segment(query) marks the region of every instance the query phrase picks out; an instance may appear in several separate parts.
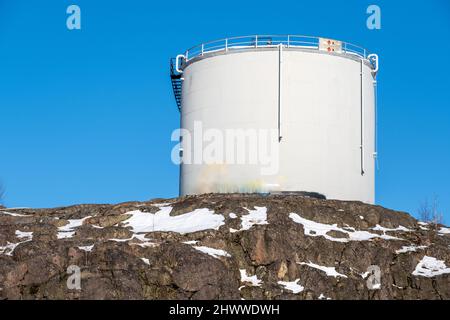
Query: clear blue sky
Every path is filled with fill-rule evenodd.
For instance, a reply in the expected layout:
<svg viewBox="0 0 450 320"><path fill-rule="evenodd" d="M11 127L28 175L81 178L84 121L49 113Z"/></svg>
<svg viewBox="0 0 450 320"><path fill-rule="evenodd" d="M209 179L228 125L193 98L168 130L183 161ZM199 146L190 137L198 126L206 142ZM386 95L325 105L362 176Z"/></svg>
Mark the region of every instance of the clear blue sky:
<svg viewBox="0 0 450 320"><path fill-rule="evenodd" d="M450 2L446 0L412 1L349 0L345 1L172 1L106 1L100 0L44 1L0 0L0 179L6 187L5 205L11 206L48 207L81 203L112 203L124 201L176 196L178 191L178 169L170 160L171 143L169 134L179 125L179 115L172 95L168 71L169 58L200 42L223 37L252 34L296 34L317 35L345 40L363 46L380 55L379 92L379 168L377 172L377 202L383 206L415 213L421 201L436 195L446 216L446 222L450 223L450 64L448 60L450 49ZM82 31L69 31L66 27L66 7L71 4L80 5L82 12ZM370 3L381 6L382 30L366 29L366 8Z"/></svg>

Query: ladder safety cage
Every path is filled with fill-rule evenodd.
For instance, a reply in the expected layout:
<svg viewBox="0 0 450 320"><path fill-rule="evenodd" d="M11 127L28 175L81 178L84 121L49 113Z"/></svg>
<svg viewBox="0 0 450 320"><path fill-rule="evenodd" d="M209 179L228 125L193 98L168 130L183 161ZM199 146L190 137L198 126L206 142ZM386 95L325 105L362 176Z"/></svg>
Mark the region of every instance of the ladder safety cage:
<svg viewBox="0 0 450 320"><path fill-rule="evenodd" d="M170 61L170 77L173 91L177 106L180 112L181 108L181 103L182 85L182 81L183 81L182 77L182 73L178 72L176 67L177 63L175 60L177 58L171 58Z"/></svg>

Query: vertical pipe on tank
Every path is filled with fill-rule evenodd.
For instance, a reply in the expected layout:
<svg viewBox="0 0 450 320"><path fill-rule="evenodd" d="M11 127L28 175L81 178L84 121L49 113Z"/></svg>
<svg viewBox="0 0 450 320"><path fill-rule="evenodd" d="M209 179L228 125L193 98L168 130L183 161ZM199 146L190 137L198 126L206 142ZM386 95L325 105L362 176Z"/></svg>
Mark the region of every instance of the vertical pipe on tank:
<svg viewBox="0 0 450 320"><path fill-rule="evenodd" d="M278 53L278 104L278 139L280 143L282 138L281 131L281 113L282 93L282 44L279 44L278 47L279 48Z"/></svg>
<svg viewBox="0 0 450 320"><path fill-rule="evenodd" d="M183 169L182 171L183 165L183 161L181 151L179 150L180 163L179 164L179 196L182 196L182 185ZM183 115L182 116L182 112L180 109L180 127L179 125L180 130L180 134L179 141L181 149L182 147L182 135L181 130L183 127L182 123L182 119Z"/></svg>
<svg viewBox="0 0 450 320"><path fill-rule="evenodd" d="M374 153L376 169L379 170L378 155L378 132L377 128L378 124L378 114L377 105L378 101L377 92L377 81L375 77L373 81L374 89L374 105L375 113L374 111L375 117L375 149Z"/></svg>
<svg viewBox="0 0 450 320"><path fill-rule="evenodd" d="M361 120L360 118L361 123L360 132L361 136L360 140L361 166L361 175L364 175L364 123L364 111L363 102L364 104L363 97L363 59L361 59L360 62L360 114Z"/></svg>
<svg viewBox="0 0 450 320"><path fill-rule="evenodd" d="M179 141L180 146L179 155L180 159L179 168L179 196L183 195L182 194L182 187L183 167L183 153L184 149L182 143L184 143L183 141L183 137L181 129L183 128L183 111L182 104L183 106L182 91L181 93L180 116L179 123L180 132ZM183 88L184 77L182 74L180 79L182 83L180 88ZM186 62L187 60L188 54L188 50L185 55ZM183 73L183 71L181 68L181 73ZM178 60L178 55L177 58Z"/></svg>

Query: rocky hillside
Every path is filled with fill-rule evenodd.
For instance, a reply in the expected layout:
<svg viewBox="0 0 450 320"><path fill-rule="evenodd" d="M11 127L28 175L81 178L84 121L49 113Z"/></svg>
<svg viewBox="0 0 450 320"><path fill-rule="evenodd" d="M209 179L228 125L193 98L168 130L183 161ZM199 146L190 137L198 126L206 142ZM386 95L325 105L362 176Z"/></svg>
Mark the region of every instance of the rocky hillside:
<svg viewBox="0 0 450 320"><path fill-rule="evenodd" d="M362 203L326 200L290 195L208 195L156 200L145 202L132 202L115 205L82 205L51 209L0 209L0 299L287 299L450 299L450 229L418 222L408 214ZM73 274L69 266L78 266L81 273L81 289L68 288L67 283ZM381 285L367 279L374 279L370 265L379 266L381 273Z"/></svg>

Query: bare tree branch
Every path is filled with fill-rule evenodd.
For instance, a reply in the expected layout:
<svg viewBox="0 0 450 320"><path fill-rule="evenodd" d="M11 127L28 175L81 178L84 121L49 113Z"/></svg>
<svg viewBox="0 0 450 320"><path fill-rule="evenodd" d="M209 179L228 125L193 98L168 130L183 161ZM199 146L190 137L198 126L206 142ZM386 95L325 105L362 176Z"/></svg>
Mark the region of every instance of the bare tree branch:
<svg viewBox="0 0 450 320"><path fill-rule="evenodd" d="M420 205L418 211L419 216L421 221L425 222L429 222L430 220L430 214L429 205L427 199L425 199Z"/></svg>
<svg viewBox="0 0 450 320"><path fill-rule="evenodd" d="M3 199L5 192L5 191L4 187L0 184L0 205L3 204Z"/></svg>
<svg viewBox="0 0 450 320"><path fill-rule="evenodd" d="M425 222L430 223L436 226L443 223L443 216L442 212L439 211L439 202L437 197L436 195L431 203L431 204L426 200L419 205L418 213L421 220Z"/></svg>

